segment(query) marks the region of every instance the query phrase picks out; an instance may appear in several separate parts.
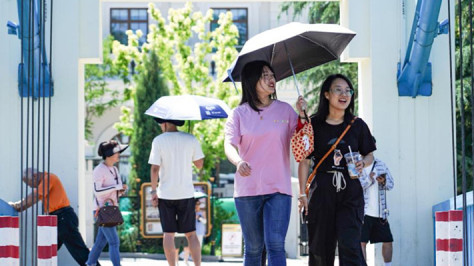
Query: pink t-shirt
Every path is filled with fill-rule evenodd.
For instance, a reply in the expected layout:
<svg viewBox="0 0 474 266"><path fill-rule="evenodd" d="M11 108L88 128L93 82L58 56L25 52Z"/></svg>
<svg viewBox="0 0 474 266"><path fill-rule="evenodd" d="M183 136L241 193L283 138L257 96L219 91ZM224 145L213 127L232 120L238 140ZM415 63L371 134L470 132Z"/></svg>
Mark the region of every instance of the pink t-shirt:
<svg viewBox="0 0 474 266"><path fill-rule="evenodd" d="M235 174L234 189L234 197L253 196L270 194L278 192L284 194L291 195L290 152L290 139L296 127L298 116L292 107L287 103L276 100L274 100L272 104L266 108L262 108L260 114L252 109L247 103L241 105L234 109L232 113L227 120L225 128L225 141L230 143L237 147L241 158L249 163L251 168L251 175L243 178L238 172Z"/></svg>

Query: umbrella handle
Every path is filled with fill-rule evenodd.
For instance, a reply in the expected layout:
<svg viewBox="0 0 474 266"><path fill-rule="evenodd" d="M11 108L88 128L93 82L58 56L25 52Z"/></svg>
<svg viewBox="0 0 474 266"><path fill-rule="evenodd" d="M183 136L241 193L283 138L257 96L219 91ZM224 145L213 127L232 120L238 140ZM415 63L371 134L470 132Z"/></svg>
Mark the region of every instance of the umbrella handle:
<svg viewBox="0 0 474 266"><path fill-rule="evenodd" d="M231 80L233 84L237 94L239 93L234 80L232 76L232 70L228 69L227 72L228 76Z"/></svg>
<svg viewBox="0 0 474 266"><path fill-rule="evenodd" d="M298 85L296 78L296 77L290 56L290 55L287 48L286 42L284 42L285 52L286 50L288 60L291 68L294 80L296 87L296 89L299 97L301 95L299 90Z"/></svg>

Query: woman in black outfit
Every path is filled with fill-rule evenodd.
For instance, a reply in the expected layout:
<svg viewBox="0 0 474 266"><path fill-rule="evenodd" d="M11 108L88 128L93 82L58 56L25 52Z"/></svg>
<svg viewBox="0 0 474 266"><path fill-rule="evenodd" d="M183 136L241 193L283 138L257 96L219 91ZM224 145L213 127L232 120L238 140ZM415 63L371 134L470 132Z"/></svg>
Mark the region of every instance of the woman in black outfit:
<svg viewBox="0 0 474 266"><path fill-rule="evenodd" d="M315 166L329 150L353 119L354 101L354 92L352 84L346 76L336 74L328 77L323 84L321 89L319 104L316 114L312 116L311 121L314 132L314 151L307 159L300 162L298 169L298 175L300 187L299 203L300 209L304 207L308 223L309 245L309 265L334 265L336 242L338 246L339 258L340 265L365 265L360 246L360 236L364 214L364 204L363 191L359 180L350 178L343 155L349 152L349 146L353 152L359 152L362 156L362 160L356 164L356 168L360 173L364 166L372 164L373 158L372 152L376 149L369 129L365 122L359 118L355 119L351 127L336 147L321 164L311 185L311 195L309 201L304 193L306 181L309 174L310 165Z"/></svg>

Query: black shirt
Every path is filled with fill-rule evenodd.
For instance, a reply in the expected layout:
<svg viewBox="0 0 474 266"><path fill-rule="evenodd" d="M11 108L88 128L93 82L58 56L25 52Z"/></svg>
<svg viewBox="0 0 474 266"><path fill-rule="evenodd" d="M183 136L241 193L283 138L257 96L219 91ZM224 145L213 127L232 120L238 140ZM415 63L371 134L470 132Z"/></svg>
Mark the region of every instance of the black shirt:
<svg viewBox="0 0 474 266"><path fill-rule="evenodd" d="M334 151L325 159L318 169L318 172L324 172L336 170L338 171L342 171L347 175L347 170L343 171L346 167L346 162L343 156L349 152L349 145L351 148L352 152L358 152L364 156L376 150L374 141L370 131L366 123L362 119L357 118L352 125L346 134L338 144ZM319 161L327 152L340 136L350 122L344 122L338 125L331 125L324 121L319 121L313 117L311 120L314 133L314 151L308 157L308 159L312 159L315 166Z"/></svg>

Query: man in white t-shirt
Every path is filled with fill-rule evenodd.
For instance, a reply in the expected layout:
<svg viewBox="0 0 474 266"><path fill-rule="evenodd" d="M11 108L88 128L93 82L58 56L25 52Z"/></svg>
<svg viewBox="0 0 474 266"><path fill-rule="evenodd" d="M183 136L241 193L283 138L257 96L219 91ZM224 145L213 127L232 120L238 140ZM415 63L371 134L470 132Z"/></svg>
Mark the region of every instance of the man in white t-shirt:
<svg viewBox="0 0 474 266"><path fill-rule="evenodd" d="M365 203L364 212L364 221L361 234L361 245L364 257L366 259L366 246L369 241L373 244L382 242L382 255L384 260L385 266L390 266L391 264L393 248L392 247L393 238L387 218L389 213L386 198L386 191L392 189L394 185L393 178L388 168L384 162L376 158L375 158L373 163L364 168L362 176L359 179L364 190L364 199Z"/></svg>
<svg viewBox="0 0 474 266"><path fill-rule="evenodd" d="M191 255L195 265L199 266L201 261L201 247L196 233L195 220L195 211L194 188L192 176L192 163L201 170L204 160L204 156L199 142L193 135L183 132L177 131L177 126L182 126L185 121L169 120L154 118L159 123L163 133L154 138L148 164L151 164L152 202L153 206L158 206L164 235L163 243L165 254L169 265L176 265L175 247L174 240L175 233L184 233L188 241Z"/></svg>

